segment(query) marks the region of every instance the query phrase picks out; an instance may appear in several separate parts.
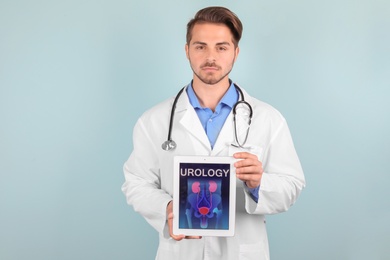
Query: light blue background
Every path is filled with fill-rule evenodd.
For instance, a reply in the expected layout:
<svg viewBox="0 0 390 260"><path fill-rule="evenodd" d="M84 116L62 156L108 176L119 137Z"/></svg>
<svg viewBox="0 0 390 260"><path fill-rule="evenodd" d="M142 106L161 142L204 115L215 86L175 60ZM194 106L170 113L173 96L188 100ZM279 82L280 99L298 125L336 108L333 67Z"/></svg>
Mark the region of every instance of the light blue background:
<svg viewBox="0 0 390 260"><path fill-rule="evenodd" d="M389 189L390 121L390 2L386 0L290 1L285 0L235 1L176 0L156 1L113 0L109 1L52 1L0 0L0 260L39 259L153 259L157 245L157 234L126 202L120 190L123 181L122 166L132 150L132 129L135 121L145 109L175 94L192 76L184 53L185 25L198 9L210 5L224 5L236 12L244 24L241 52L231 77L253 95L277 107L287 119L307 178L307 186L297 203L289 212L267 218L272 259L326 260L333 259L370 260L390 258L390 193Z"/></svg>

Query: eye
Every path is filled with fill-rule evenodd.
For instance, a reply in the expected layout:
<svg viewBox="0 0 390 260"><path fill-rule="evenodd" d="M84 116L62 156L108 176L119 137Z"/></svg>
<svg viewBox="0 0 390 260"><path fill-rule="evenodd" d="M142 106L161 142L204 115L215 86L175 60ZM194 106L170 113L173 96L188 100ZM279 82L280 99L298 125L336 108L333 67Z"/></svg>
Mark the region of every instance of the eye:
<svg viewBox="0 0 390 260"><path fill-rule="evenodd" d="M219 52L220 51L225 51L228 49L225 47L221 46L217 48Z"/></svg>
<svg viewBox="0 0 390 260"><path fill-rule="evenodd" d="M203 50L206 48L202 45L198 45L194 48L197 50Z"/></svg>

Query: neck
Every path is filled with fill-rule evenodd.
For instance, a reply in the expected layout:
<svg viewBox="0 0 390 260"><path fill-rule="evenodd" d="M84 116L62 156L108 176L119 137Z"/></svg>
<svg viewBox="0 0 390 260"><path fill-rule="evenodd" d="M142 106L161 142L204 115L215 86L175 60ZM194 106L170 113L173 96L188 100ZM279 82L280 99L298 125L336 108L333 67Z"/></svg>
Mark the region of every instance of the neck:
<svg viewBox="0 0 390 260"><path fill-rule="evenodd" d="M211 85L204 83L197 78L195 77L193 80L192 86L197 97L202 107L209 108L213 111L215 111L216 107L220 101L227 91L230 86L230 83L228 77L215 84Z"/></svg>

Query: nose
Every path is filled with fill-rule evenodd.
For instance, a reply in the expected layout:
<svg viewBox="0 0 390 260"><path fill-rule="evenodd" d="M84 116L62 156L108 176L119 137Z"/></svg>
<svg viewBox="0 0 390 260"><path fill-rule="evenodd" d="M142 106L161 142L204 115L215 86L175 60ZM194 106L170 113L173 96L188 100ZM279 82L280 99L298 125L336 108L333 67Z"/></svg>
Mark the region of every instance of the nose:
<svg viewBox="0 0 390 260"><path fill-rule="evenodd" d="M217 53L211 49L211 50L209 49L206 54L206 60L209 62L215 62L216 60Z"/></svg>

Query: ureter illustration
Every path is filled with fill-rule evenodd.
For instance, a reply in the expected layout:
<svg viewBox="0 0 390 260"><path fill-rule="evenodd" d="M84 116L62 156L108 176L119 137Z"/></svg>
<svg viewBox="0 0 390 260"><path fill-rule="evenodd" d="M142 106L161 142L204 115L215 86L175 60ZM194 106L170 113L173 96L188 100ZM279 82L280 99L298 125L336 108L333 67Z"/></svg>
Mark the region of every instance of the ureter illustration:
<svg viewBox="0 0 390 260"><path fill-rule="evenodd" d="M206 181L208 180L197 181L191 182L189 179L188 183L188 187L189 187L187 200L190 206L190 207L186 209L186 213L188 225L189 228L193 228L193 217L199 219L200 223L200 228L205 229L209 227L209 219L215 218L215 226L211 228L219 228L220 221L219 221L222 215L221 200L221 195L220 182L212 180Z"/></svg>

